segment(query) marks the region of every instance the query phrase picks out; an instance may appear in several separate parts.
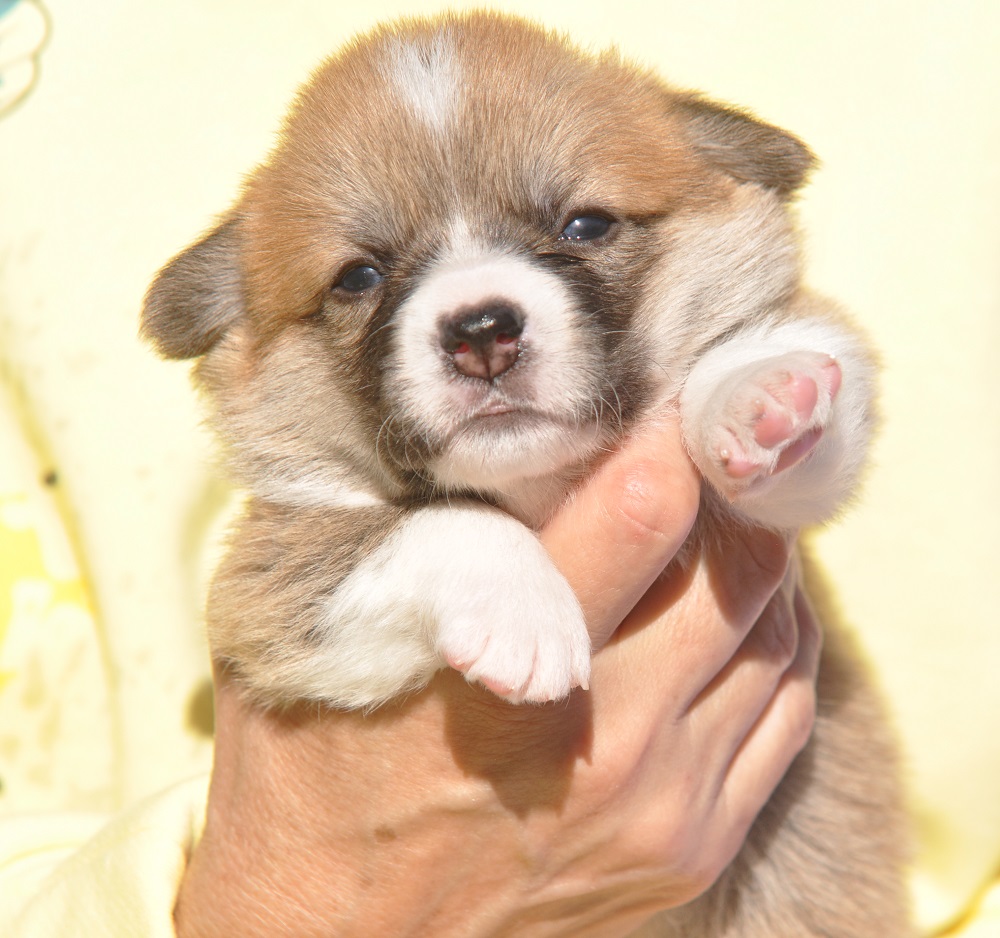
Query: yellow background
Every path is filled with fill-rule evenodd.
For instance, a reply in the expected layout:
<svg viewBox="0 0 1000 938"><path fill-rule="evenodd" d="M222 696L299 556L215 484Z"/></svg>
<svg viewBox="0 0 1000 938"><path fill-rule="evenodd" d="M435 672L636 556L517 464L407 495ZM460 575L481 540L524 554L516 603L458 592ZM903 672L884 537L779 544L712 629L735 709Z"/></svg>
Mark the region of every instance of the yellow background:
<svg viewBox="0 0 1000 938"><path fill-rule="evenodd" d="M0 706L0 811L115 810L208 765L210 746L202 725L206 664L198 612L224 488L217 482L184 365L159 363L134 337L142 293L156 269L226 209L244 172L265 154L289 96L320 58L357 31L387 17L442 8L427 2L190 0L86 3L52 0L50 37L35 92L0 124L0 574L10 587L0 602ZM1000 5L994 2L665 0L511 0L496 7L529 14L595 47L615 43L674 82L750 108L806 139L824 163L800 202L811 283L853 308L885 356L884 427L863 499L849 518L818 540L848 615L876 660L905 741L921 835L916 891L922 922L937 927L958 915L1000 869L1000 533ZM963 934L997 938L1000 924L982 919ZM39 480L55 468L55 485Z"/></svg>

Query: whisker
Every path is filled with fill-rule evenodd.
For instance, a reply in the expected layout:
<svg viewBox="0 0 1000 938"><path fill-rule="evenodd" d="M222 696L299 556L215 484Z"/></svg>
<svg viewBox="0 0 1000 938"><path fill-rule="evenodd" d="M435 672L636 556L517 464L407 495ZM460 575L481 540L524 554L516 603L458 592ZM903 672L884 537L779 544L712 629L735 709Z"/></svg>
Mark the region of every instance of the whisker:
<svg viewBox="0 0 1000 938"><path fill-rule="evenodd" d="M365 337L364 342L369 343L377 334L393 325L392 321L390 320L380 326Z"/></svg>
<svg viewBox="0 0 1000 938"><path fill-rule="evenodd" d="M390 414L381 424L376 435L375 446L376 458L382 460L386 458L380 453L381 443L384 434L386 440L385 446L392 448L388 437L394 417ZM388 458L391 460L391 454Z"/></svg>

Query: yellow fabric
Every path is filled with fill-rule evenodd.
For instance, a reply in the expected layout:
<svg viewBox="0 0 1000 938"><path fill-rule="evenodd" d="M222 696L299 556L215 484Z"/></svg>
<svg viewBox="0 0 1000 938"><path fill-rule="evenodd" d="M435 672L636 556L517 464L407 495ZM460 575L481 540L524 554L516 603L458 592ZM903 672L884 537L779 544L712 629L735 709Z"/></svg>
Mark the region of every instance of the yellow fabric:
<svg viewBox="0 0 1000 938"><path fill-rule="evenodd" d="M0 0L0 934L32 893L23 934L67 935L71 909L107 910L126 923L80 934L151 934L168 927L171 896L201 809L203 782L131 808L180 779L207 772L211 751L206 702L208 671L199 611L229 493L218 481L183 366L159 363L134 337L142 293L158 266L226 208L242 173L266 152L279 115L309 67L351 34L389 16L435 9L428 0L376 0L366 5L299 0L283 4L177 0L170 4L48 2ZM847 521L819 537L820 553L879 670L906 746L919 839L913 894L924 931L959 938L1000 938L1000 682L999 576L1000 466L1000 162L1000 5L972 0L923 4L894 0L804 4L797 0L663 0L507 0L502 8L533 15L595 46L613 42L679 83L743 104L803 135L825 164L800 201L811 282L853 308L885 355L885 425L864 497ZM77 853L106 818L111 826ZM40 22L52 32L39 53Z"/></svg>
<svg viewBox="0 0 1000 938"><path fill-rule="evenodd" d="M953 929L946 932L941 938L997 938L1000 934L1000 883L994 883L980 900L972 905L963 917L962 921Z"/></svg>
<svg viewBox="0 0 1000 938"><path fill-rule="evenodd" d="M172 913L177 890L193 845L201 831L207 794L206 778L199 778L175 787L120 814L75 850L66 852L66 819L50 818L38 824L33 834L36 842L48 845L48 852L55 860L61 852L67 854L46 878L40 879L22 855L0 867L0 886L10 893L26 893L15 918L3 933L11 938L92 938L99 935L127 938L169 938L174 935Z"/></svg>

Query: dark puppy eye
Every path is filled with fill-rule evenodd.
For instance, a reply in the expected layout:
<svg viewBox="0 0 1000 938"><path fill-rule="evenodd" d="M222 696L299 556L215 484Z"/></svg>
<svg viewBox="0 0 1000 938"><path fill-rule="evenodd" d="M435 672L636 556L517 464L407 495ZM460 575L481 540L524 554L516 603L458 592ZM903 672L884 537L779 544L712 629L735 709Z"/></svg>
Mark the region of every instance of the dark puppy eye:
<svg viewBox="0 0 1000 938"><path fill-rule="evenodd" d="M362 293L379 285L383 281L383 276L376 268L365 265L361 265L349 269L343 273L334 286L350 293Z"/></svg>
<svg viewBox="0 0 1000 938"><path fill-rule="evenodd" d="M612 223L609 219L598 215L584 215L573 219L566 225L559 236L559 240L582 241L589 241L596 240L607 235L611 229Z"/></svg>

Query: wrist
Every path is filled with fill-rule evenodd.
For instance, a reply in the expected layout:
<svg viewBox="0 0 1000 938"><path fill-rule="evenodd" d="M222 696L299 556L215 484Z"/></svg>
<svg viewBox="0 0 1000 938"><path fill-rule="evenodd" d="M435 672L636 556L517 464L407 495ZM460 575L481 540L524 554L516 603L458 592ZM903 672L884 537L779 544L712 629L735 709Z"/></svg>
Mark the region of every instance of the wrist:
<svg viewBox="0 0 1000 938"><path fill-rule="evenodd" d="M429 692L369 715L303 710L280 714L251 710L231 686L220 689L217 754L204 835L189 864L175 912L180 937L221 935L321 936L451 934L465 938L547 932L519 927L524 909L546 891L538 873L546 866L538 851L552 806L541 804L527 823L510 761L511 747L501 757L492 738L487 748L467 744L466 721L451 714L466 705L494 707L482 693L449 674L440 679L455 696ZM507 791L510 804L497 803L496 785Z"/></svg>

